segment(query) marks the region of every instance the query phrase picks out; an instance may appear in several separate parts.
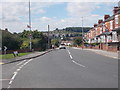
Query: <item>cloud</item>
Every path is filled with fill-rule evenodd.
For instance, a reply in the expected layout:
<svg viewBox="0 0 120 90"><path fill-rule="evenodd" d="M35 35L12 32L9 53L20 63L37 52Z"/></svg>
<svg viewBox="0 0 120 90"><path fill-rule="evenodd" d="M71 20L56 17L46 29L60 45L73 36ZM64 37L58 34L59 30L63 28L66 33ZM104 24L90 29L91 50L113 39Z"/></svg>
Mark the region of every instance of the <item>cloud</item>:
<svg viewBox="0 0 120 90"><path fill-rule="evenodd" d="M46 17L45 17L41 17L40 20L43 21L49 21L53 19Z"/></svg>
<svg viewBox="0 0 120 90"><path fill-rule="evenodd" d="M2 20L8 22L20 21L21 19L21 17L23 17L27 16L28 10L27 3L17 3L13 2L15 3L1 3L3 4L2 7L2 18L3 16Z"/></svg>
<svg viewBox="0 0 120 90"><path fill-rule="evenodd" d="M46 15L46 11L47 12L45 8L50 8L50 6L58 4L62 4L63 3L53 2L48 2L50 3L44 2L32 2L31 5L32 27L33 31L34 29L43 30L41 31L47 30L47 26L49 23L51 30L53 30L57 28L73 27L77 26L78 27L82 25L82 22L81 17L83 17L83 25L86 26L91 26L99 20L97 19L101 19L104 17L100 15L95 13L93 15L92 13L94 10L99 8L104 9L99 5L102 4L107 4L111 7L114 5L110 3L96 3L74 2L70 3L72 2L65 3L67 4L66 8L68 16L69 17L61 18L53 17L49 17L49 15ZM2 11L3 27L1 28L9 28L11 32L20 32L24 30L25 29L29 29L25 27L28 23L28 2L7 2L2 4ZM106 7L107 9L107 6Z"/></svg>
<svg viewBox="0 0 120 90"><path fill-rule="evenodd" d="M37 11L39 12L38 13L42 14L46 12L45 10L41 9Z"/></svg>
<svg viewBox="0 0 120 90"><path fill-rule="evenodd" d="M0 24L2 27L0 27L1 28L9 28L12 33L14 31L17 30L16 32L19 32L26 28L26 26L28 23L28 19L29 7L29 3L27 2L3 2L1 3L0 1L0 7L1 5L0 10L0 16L1 14L0 18L0 22L2 22L2 25ZM46 11L43 9L50 6L51 5L58 4L60 3L56 3L48 2L50 3L45 2L35 3L37 2L32 2L31 5L31 13L32 19L33 21L37 18L32 18L35 17L35 15L44 14ZM49 20L49 18L45 17L42 18L43 22L45 20ZM36 22L32 22L34 26L34 23L37 24L35 23ZM39 24L39 22L36 23ZM20 27L21 25L21 29Z"/></svg>
<svg viewBox="0 0 120 90"><path fill-rule="evenodd" d="M92 3L78 2L73 2L71 3L72 2L68 3L67 8L67 10L70 16L77 17L75 16L79 17L91 15L91 12L97 8L99 8L97 5L97 3Z"/></svg>

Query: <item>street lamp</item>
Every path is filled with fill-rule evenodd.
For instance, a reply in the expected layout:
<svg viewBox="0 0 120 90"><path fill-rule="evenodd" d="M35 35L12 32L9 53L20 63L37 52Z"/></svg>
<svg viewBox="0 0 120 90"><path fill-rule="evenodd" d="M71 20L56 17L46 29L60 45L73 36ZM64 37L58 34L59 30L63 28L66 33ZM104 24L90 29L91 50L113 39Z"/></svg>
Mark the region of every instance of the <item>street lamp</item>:
<svg viewBox="0 0 120 90"><path fill-rule="evenodd" d="M82 50L83 48L84 43L83 40L83 16L82 18Z"/></svg>
<svg viewBox="0 0 120 90"><path fill-rule="evenodd" d="M49 41L50 38L49 37L50 25L48 25L48 50L50 47L50 39Z"/></svg>
<svg viewBox="0 0 120 90"><path fill-rule="evenodd" d="M30 0L29 1L29 26L28 26L30 30L30 34L31 32L31 13L30 4ZM29 35L30 40L29 44L30 42L30 50L32 50L32 43L31 38L32 40L32 34Z"/></svg>

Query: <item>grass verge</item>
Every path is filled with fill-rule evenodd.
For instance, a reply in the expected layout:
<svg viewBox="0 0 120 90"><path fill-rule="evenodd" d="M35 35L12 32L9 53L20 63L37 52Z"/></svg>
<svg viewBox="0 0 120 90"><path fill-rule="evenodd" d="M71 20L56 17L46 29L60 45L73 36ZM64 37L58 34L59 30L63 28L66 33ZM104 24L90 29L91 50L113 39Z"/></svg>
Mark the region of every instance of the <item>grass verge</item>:
<svg viewBox="0 0 120 90"><path fill-rule="evenodd" d="M15 58L13 54L8 54L4 55L0 55L0 59L10 59ZM22 56L30 54L32 52L27 52L29 53L19 53L18 55L19 57Z"/></svg>

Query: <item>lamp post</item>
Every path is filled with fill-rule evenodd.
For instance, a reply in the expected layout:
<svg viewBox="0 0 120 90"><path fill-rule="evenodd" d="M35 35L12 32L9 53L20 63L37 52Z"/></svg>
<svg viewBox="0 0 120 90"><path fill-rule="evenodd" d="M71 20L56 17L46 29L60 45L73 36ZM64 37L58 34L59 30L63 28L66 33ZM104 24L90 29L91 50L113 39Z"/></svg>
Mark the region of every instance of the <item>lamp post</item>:
<svg viewBox="0 0 120 90"><path fill-rule="evenodd" d="M83 40L83 16L82 18L82 50L83 48L84 43Z"/></svg>
<svg viewBox="0 0 120 90"><path fill-rule="evenodd" d="M30 4L30 0L29 1L29 26L30 32L31 34L31 13ZM32 50L32 43L31 38L32 40L32 34L29 35L30 40L29 44L30 42L30 50Z"/></svg>
<svg viewBox="0 0 120 90"><path fill-rule="evenodd" d="M49 41L50 38L49 37L50 25L48 25L48 50L50 47L50 39Z"/></svg>

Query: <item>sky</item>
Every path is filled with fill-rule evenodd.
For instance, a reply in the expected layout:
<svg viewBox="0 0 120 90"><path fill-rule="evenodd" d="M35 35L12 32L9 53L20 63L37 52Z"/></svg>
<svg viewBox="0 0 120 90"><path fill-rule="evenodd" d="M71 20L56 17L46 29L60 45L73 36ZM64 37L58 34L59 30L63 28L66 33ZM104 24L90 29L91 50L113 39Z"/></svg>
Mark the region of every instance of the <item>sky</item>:
<svg viewBox="0 0 120 90"><path fill-rule="evenodd" d="M80 17L83 17L83 26L93 27L93 23L94 24L98 22L98 19L103 19L104 15L106 14L113 15L113 7L118 5L118 2L31 2L31 18L32 26L31 24L32 30L47 31L47 25L50 25L50 29L51 31L56 29L57 28L62 29L68 27L81 27L82 25L82 18ZM7 27L10 32L22 32L24 29L29 30L27 27L27 26L29 23L29 16L28 18L29 9L28 2L23 2L0 2L0 11L1 15L0 20L2 23L0 27L1 28L3 29Z"/></svg>

